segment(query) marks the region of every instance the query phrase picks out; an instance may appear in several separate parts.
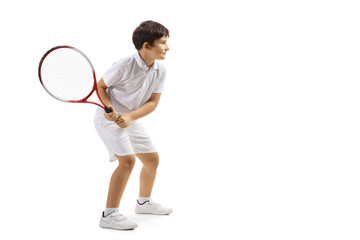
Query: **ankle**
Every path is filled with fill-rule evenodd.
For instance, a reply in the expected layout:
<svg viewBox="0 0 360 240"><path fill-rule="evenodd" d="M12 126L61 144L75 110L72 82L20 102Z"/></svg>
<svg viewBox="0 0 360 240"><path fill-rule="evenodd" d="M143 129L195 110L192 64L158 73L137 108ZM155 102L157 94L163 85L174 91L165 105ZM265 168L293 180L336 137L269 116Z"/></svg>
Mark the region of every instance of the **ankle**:
<svg viewBox="0 0 360 240"><path fill-rule="evenodd" d="M118 208L105 208L104 215L107 216L116 211L118 211Z"/></svg>
<svg viewBox="0 0 360 240"><path fill-rule="evenodd" d="M137 202L138 200L138 203L142 205L143 204L146 202L150 201L151 199L151 197L140 197L139 195Z"/></svg>

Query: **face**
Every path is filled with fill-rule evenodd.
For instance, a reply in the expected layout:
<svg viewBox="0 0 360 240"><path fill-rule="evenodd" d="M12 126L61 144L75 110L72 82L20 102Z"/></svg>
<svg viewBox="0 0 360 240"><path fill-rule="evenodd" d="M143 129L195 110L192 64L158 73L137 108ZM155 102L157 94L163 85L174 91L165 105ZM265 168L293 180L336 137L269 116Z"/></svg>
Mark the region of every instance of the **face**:
<svg viewBox="0 0 360 240"><path fill-rule="evenodd" d="M161 38L154 41L153 46L150 46L150 53L154 59L162 60L165 59L166 55L166 53L169 49L168 45L167 44L168 37L165 36Z"/></svg>

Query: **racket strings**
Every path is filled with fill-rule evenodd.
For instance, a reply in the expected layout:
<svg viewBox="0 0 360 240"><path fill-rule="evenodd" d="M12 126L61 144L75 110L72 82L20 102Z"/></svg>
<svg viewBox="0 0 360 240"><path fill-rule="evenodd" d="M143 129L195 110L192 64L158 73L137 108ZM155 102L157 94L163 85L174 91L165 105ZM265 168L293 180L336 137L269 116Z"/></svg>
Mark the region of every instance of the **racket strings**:
<svg viewBox="0 0 360 240"><path fill-rule="evenodd" d="M41 69L41 77L44 88L54 97L62 101L80 101L89 95L94 86L94 82L93 69L91 63L87 58L87 57L80 52L71 48L58 48L47 55L42 64Z"/></svg>

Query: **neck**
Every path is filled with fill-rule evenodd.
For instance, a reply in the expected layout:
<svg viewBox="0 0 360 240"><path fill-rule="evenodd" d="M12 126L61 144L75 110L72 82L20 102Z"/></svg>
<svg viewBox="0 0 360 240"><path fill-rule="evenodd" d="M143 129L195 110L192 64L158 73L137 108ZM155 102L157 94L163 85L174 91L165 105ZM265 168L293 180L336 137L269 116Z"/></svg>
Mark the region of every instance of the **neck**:
<svg viewBox="0 0 360 240"><path fill-rule="evenodd" d="M145 53L147 52L145 52L141 50L140 49L139 54L140 56L143 60L148 68L150 68L153 64L155 59L152 58Z"/></svg>

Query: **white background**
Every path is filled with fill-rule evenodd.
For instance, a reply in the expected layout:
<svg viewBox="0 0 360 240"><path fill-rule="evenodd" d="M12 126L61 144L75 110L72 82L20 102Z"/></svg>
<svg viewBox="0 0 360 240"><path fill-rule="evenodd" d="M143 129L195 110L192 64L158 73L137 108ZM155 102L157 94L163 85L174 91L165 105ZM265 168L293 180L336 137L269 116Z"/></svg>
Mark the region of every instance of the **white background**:
<svg viewBox="0 0 360 240"><path fill-rule="evenodd" d="M357 1L278 1L194 1L75 1L24 1L2 1L0 5L1 42L0 46L1 90L1 144L0 175L1 193L0 215L0 239L90 239L207 239L211 237L227 239L359 239L360 209L359 204L360 162L359 66L360 60L360 9ZM157 111L142 120L159 150L161 160L153 196L155 200L175 209L171 216L141 216L134 213L141 162L137 162L120 205L121 212L140 226L136 230L123 232L102 229L98 227L101 212L104 208L109 180L116 163L107 163L107 152L93 126L94 105L67 104L51 98L41 87L37 74L39 60L49 48L64 44L76 47L89 55L99 78L115 60L135 52L131 39L132 32L140 22L149 19L160 22L170 30L169 51L164 63L167 68L166 90L163 94Z"/></svg>

